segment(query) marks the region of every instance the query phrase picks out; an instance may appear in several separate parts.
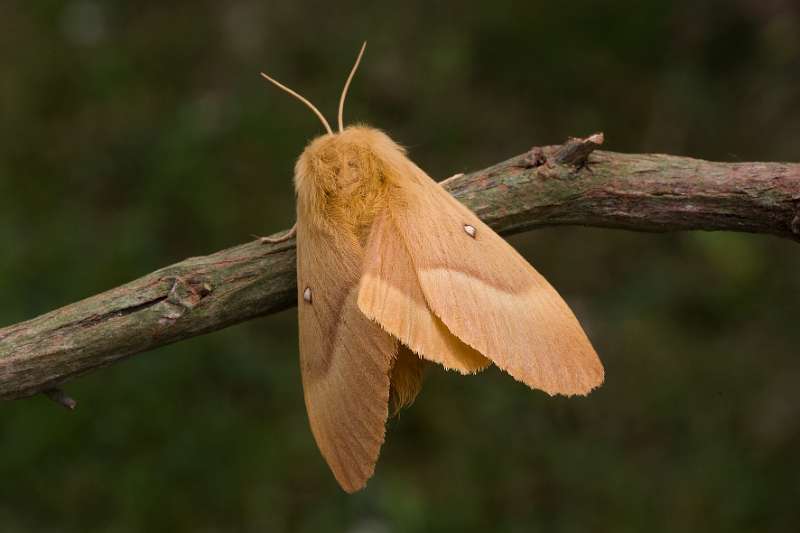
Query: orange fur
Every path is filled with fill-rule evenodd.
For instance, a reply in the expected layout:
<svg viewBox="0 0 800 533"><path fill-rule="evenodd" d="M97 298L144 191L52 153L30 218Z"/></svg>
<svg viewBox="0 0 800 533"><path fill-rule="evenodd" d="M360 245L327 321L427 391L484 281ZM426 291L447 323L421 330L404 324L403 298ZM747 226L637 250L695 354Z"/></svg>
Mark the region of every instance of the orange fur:
<svg viewBox="0 0 800 533"><path fill-rule="evenodd" d="M391 381L389 405L390 416L396 416L400 410L411 405L421 390L422 384L424 361L404 345L400 345L391 373Z"/></svg>
<svg viewBox="0 0 800 533"><path fill-rule="evenodd" d="M390 192L386 186L386 177L392 173L391 161L381 156L392 152L402 156L402 149L381 132L370 128L356 126L347 128L340 134L320 136L310 143L299 158L295 167L295 184L299 203L307 207L303 213L313 224L355 237L363 244L365 240L364 232L377 214L388 205Z"/></svg>

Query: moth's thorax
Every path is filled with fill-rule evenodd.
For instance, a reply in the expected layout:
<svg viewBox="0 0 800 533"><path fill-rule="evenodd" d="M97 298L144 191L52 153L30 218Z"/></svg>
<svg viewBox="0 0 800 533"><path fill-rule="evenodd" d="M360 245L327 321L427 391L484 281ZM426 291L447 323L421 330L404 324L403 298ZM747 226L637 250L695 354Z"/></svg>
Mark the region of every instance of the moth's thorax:
<svg viewBox="0 0 800 533"><path fill-rule="evenodd" d="M375 216L385 204L389 190L387 183L408 172L406 166L410 164L402 148L381 131L369 127L355 126L346 128L342 133L323 135L313 140L299 157L295 169L295 186L298 197L298 214L320 227L326 227L336 231L347 231L359 235L370 225Z"/></svg>

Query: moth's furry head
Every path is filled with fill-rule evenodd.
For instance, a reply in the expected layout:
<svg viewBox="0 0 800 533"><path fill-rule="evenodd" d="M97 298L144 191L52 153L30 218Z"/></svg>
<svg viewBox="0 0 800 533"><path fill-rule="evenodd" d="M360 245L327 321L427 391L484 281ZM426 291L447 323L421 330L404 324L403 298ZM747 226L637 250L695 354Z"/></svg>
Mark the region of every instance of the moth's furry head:
<svg viewBox="0 0 800 533"><path fill-rule="evenodd" d="M385 166L405 160L405 150L394 142L386 133L374 128L359 125L347 127L343 132L336 134L326 134L313 139L300 156L295 166L295 185L298 193L309 186L332 190L344 186L357 177L376 176Z"/></svg>
<svg viewBox="0 0 800 533"><path fill-rule="evenodd" d="M386 200L386 195L390 193L387 184L408 174L408 166L412 163L406 158L405 150L380 130L364 126L350 126L340 133L323 135L313 140L300 155L295 167L295 186L298 197L298 208L307 216L313 217L326 226L334 225L341 230L343 224L357 233L369 225Z"/></svg>

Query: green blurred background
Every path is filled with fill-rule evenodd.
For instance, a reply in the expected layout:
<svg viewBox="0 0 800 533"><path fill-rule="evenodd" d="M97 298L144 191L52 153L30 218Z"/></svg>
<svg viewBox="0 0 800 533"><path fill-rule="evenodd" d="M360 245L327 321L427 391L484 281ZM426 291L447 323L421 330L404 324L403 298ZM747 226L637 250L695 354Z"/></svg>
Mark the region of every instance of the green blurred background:
<svg viewBox="0 0 800 533"><path fill-rule="evenodd" d="M313 114L257 77L262 69L302 92L332 117L344 78L363 39L370 43L351 92L345 118L379 126L410 148L411 157L436 178L479 169L541 144L603 130L611 151L672 153L726 161L800 160L800 8L794 0L494 2L202 2L2 0L0 18L0 326L15 323L114 286L191 255L206 254L287 227L293 222L292 162L320 126ZM492 369L469 379L431 367L417 403L392 421L376 475L364 492L348 497L337 487L308 430L300 383L294 309L155 351L82 378L67 387L81 405L73 414L42 398L0 404L0 532L272 531L402 532L407 531L796 531L800 520L800 332L800 247L772 237L721 233L647 234L588 228L552 228L520 235L511 240L572 304L605 362L607 383L585 399L551 399Z"/></svg>

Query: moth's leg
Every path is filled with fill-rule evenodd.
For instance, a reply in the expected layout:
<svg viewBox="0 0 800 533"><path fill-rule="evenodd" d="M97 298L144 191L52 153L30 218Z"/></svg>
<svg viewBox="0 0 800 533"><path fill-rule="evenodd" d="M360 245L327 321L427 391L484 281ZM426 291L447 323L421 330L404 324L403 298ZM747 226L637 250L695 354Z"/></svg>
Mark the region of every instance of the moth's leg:
<svg viewBox="0 0 800 533"><path fill-rule="evenodd" d="M273 238L269 237L259 237L260 243L263 244L272 244L284 242L289 240L295 236L297 231L297 222L292 227L292 228L282 235L278 237Z"/></svg>

